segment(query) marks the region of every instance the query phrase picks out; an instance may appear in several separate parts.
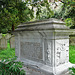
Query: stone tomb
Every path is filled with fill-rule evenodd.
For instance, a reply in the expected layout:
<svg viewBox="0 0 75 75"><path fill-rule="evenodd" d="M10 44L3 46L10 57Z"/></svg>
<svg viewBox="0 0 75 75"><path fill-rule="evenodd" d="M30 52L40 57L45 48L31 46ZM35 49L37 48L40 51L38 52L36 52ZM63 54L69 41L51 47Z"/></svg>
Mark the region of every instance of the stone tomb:
<svg viewBox="0 0 75 75"><path fill-rule="evenodd" d="M12 33L15 35L16 51L16 55L18 56L18 60L20 60L24 62L25 66L30 68L31 70L32 68L32 72L28 71L27 72L31 73L26 75L59 75L63 74L62 73L67 71L69 67L73 66L69 62L69 28L65 26L65 23L59 20L53 19L46 19L48 20L44 20L31 22L24 23L18 26L17 29ZM37 74L36 71L40 72ZM35 70L35 74L34 73ZM42 74L41 73L42 71Z"/></svg>

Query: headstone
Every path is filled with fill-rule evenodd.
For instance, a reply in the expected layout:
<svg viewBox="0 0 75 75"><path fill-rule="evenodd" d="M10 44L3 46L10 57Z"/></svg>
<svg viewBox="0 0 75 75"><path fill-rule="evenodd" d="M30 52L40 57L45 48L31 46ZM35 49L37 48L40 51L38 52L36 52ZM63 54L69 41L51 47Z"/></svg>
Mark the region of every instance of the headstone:
<svg viewBox="0 0 75 75"><path fill-rule="evenodd" d="M5 37L8 41L11 37L11 34L7 33L6 37Z"/></svg>
<svg viewBox="0 0 75 75"><path fill-rule="evenodd" d="M1 43L2 33L0 33L0 49L1 47Z"/></svg>
<svg viewBox="0 0 75 75"><path fill-rule="evenodd" d="M31 22L25 23L22 24L17 27L17 28L13 33L15 36L15 41L16 45L15 49L16 55L18 58L18 60L23 61L25 66L31 69L32 70L27 70L29 74L30 75L62 75L62 73L66 72L69 68L70 67L72 66L70 62L69 61L69 29L66 25L65 27L65 23L59 20L53 19L52 18L50 19L44 20ZM38 72L40 73L37 73Z"/></svg>
<svg viewBox="0 0 75 75"><path fill-rule="evenodd" d="M2 37L2 33L0 33L0 40Z"/></svg>
<svg viewBox="0 0 75 75"><path fill-rule="evenodd" d="M0 41L1 43L0 49L1 47L2 49L7 48L7 39L6 41L5 37L2 37Z"/></svg>
<svg viewBox="0 0 75 75"><path fill-rule="evenodd" d="M75 45L75 29L70 29L71 33L70 34L70 45Z"/></svg>
<svg viewBox="0 0 75 75"><path fill-rule="evenodd" d="M10 48L15 48L15 37L12 35L10 39Z"/></svg>

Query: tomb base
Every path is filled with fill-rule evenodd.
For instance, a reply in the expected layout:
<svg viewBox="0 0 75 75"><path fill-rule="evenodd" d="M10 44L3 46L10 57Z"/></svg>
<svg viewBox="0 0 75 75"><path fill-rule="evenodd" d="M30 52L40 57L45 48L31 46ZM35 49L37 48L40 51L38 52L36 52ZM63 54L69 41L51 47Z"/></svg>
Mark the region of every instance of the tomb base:
<svg viewBox="0 0 75 75"><path fill-rule="evenodd" d="M29 60L22 60L20 61L24 62L24 67L22 68L26 71L26 75L70 75L69 73L67 74L67 73L69 70L69 68L75 66L69 62L70 63L66 63L57 67L51 67L47 65L45 65L41 63L34 62Z"/></svg>

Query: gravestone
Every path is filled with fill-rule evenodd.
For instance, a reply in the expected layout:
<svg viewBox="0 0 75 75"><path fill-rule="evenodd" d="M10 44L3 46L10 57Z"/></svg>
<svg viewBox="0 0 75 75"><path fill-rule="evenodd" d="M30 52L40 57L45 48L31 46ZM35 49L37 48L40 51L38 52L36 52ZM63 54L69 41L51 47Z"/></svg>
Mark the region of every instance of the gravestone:
<svg viewBox="0 0 75 75"><path fill-rule="evenodd" d="M13 34L10 39L10 48L15 48L15 38Z"/></svg>
<svg viewBox="0 0 75 75"><path fill-rule="evenodd" d="M7 33L6 37L5 37L8 41L11 37L11 34Z"/></svg>
<svg viewBox="0 0 75 75"><path fill-rule="evenodd" d="M70 45L75 45L75 35L70 35Z"/></svg>
<svg viewBox="0 0 75 75"><path fill-rule="evenodd" d="M1 43L0 49L1 47L2 49L7 48L7 39L6 41L5 37L2 37L0 41Z"/></svg>
<svg viewBox="0 0 75 75"><path fill-rule="evenodd" d="M1 43L2 33L0 33L0 49L1 47Z"/></svg>
<svg viewBox="0 0 75 75"><path fill-rule="evenodd" d="M71 32L70 37L70 45L75 45L75 29L70 29Z"/></svg>
<svg viewBox="0 0 75 75"><path fill-rule="evenodd" d="M0 40L2 37L2 33L0 33Z"/></svg>
<svg viewBox="0 0 75 75"><path fill-rule="evenodd" d="M18 60L23 61L25 66L28 68L27 71L28 74L26 75L63 75L61 74L65 72L69 69L68 68L72 66L72 65L69 61L69 28L65 26L65 23L59 20L55 19L51 19L53 18L45 20L31 22L25 23L22 24L17 27L17 28L13 33L15 36L15 41L16 45L15 49L16 55L18 58ZM30 69L32 70L29 70Z"/></svg>

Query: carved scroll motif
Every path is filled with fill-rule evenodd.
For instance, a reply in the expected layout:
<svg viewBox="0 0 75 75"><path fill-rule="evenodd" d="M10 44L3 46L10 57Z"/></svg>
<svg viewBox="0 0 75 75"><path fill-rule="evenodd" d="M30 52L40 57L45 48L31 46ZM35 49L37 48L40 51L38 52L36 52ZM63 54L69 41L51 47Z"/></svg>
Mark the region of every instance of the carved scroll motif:
<svg viewBox="0 0 75 75"><path fill-rule="evenodd" d="M68 45L68 40L66 43L63 39L61 42L57 41L56 44L57 48L56 49L56 58L57 66L61 64L63 64L67 62L68 62L69 58L68 60L69 56L69 52Z"/></svg>
<svg viewBox="0 0 75 75"><path fill-rule="evenodd" d="M48 42L48 47L47 51L48 57L48 61L51 65L51 42Z"/></svg>

